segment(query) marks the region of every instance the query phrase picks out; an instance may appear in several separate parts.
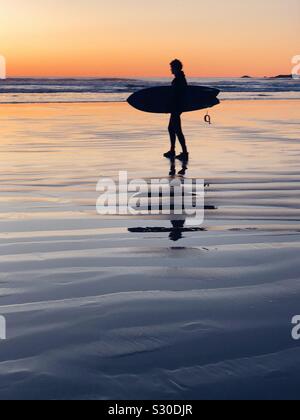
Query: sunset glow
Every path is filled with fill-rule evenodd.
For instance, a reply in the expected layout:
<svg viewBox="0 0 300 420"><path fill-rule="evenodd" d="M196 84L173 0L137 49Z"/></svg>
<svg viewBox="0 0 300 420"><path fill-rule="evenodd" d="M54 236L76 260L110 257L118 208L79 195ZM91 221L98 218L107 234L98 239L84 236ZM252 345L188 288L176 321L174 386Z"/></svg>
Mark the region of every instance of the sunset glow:
<svg viewBox="0 0 300 420"><path fill-rule="evenodd" d="M243 75L266 76L291 72L291 60L294 55L299 54L300 16L300 0L220 0L209 2L201 0L16 0L1 0L2 11L0 19L0 55L6 56L8 76L89 76L130 77L165 76L169 74L168 63L171 58L178 57L185 61L188 76L239 76Z"/></svg>

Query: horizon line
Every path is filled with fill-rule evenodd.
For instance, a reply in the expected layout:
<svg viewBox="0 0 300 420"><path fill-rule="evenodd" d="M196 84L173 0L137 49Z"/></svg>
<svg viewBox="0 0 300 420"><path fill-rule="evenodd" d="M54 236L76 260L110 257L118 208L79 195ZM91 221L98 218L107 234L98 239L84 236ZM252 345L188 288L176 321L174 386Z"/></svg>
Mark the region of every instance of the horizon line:
<svg viewBox="0 0 300 420"><path fill-rule="evenodd" d="M107 76L93 75L71 75L67 76L61 75L28 75L24 76L20 75L21 76L8 76L0 80L17 79L56 79L54 78L61 79L92 79L139 79L172 78L172 75L168 76L164 75L164 76L115 76L111 75L111 76L105 75ZM230 75L214 76L191 76L187 75L187 78L193 79L194 78L213 78L217 79L226 78L250 78L257 79L272 78L280 76L280 75L285 76L291 76L292 74L281 73L281 74L272 75L256 76L247 75L237 76Z"/></svg>

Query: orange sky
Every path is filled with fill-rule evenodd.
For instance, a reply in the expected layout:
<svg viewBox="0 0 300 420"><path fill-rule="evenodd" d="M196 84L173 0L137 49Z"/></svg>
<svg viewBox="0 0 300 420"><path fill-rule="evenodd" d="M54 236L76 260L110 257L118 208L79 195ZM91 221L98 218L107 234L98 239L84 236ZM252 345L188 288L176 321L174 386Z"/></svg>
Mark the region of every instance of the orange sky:
<svg viewBox="0 0 300 420"><path fill-rule="evenodd" d="M6 57L9 77L22 76L109 76L128 77L164 76L169 75L168 63L173 58L177 57L184 60L188 76L240 76L246 74L257 76L267 76L282 73L291 73L291 57L300 53L300 0L292 0L140 0L2 0L0 22L0 54Z"/></svg>

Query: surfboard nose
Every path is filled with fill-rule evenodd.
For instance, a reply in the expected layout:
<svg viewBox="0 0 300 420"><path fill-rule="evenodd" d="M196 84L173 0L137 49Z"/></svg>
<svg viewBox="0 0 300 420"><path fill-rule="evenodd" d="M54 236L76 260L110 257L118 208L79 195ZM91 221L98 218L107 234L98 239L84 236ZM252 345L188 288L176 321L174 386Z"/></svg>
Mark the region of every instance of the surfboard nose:
<svg viewBox="0 0 300 420"><path fill-rule="evenodd" d="M134 94L132 94L127 98L126 102L127 100L127 103L131 105L132 107L133 105L133 100Z"/></svg>

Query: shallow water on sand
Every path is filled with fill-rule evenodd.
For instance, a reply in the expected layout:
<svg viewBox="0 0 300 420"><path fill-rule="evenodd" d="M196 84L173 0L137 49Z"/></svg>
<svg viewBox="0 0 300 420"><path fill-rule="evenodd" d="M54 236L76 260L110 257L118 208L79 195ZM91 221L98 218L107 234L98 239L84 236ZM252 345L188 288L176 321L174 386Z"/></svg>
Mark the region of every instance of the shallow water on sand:
<svg viewBox="0 0 300 420"><path fill-rule="evenodd" d="M206 179L205 222L199 229L175 229L169 219L105 218L96 214L96 184L100 177L117 177L120 170L127 171L132 178L166 177L169 172L168 162L160 158L168 146L166 131L167 117L140 113L123 104L11 105L0 108L0 266L0 315L6 316L8 340L0 342L0 398L95 398L99 399L170 398L299 398L299 343L291 339L291 318L300 312L300 202L299 139L300 109L298 101L273 101L227 102L212 110L213 126L204 125L201 112L184 115L184 125L192 156L186 176Z"/></svg>

